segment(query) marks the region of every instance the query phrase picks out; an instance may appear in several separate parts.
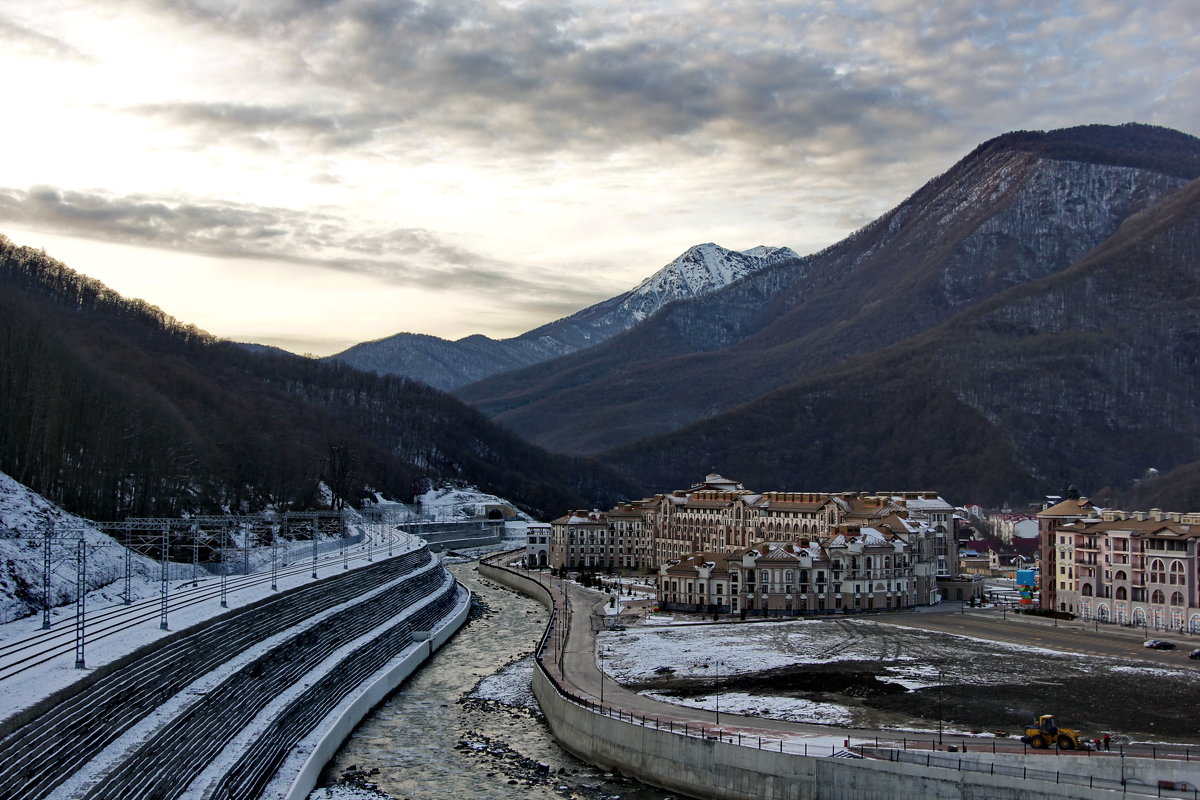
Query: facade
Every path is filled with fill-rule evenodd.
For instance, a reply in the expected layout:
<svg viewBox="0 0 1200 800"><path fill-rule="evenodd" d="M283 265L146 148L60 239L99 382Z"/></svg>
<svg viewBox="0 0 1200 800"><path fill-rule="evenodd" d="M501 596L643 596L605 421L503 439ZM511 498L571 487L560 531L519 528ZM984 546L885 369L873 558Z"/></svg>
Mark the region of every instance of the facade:
<svg viewBox="0 0 1200 800"><path fill-rule="evenodd" d="M536 569L548 566L550 562L549 552L552 527L548 524L538 523L532 523L527 526L526 537L525 564L530 568Z"/></svg>
<svg viewBox="0 0 1200 800"><path fill-rule="evenodd" d="M715 473L688 489L622 504L608 511L574 511L552 522L554 528L551 561L555 567L657 570L660 564L700 552L725 552L749 547L758 542L827 538L836 526L847 524L869 526L897 515L921 524L922 563L930 562L925 576L928 582L955 573L957 560L953 531L954 508L932 492L882 493L850 493L754 492ZM599 522L610 528L605 533L593 528ZM579 550L582 537L588 549Z"/></svg>
<svg viewBox="0 0 1200 800"><path fill-rule="evenodd" d="M1200 513L1130 512L1105 509L1075 520L1060 520L1048 527L1042 557L1045 566L1047 553L1054 554L1053 571L1043 568L1042 592L1053 586L1052 609L1078 614L1082 618L1200 634Z"/></svg>
<svg viewBox="0 0 1200 800"><path fill-rule="evenodd" d="M909 532L845 525L832 530L825 538L786 542L766 542L724 553L698 553L659 566L659 605L670 610L772 616L786 616L906 608L929 601L929 596L920 597Z"/></svg>
<svg viewBox="0 0 1200 800"><path fill-rule="evenodd" d="M1063 569L1062 576L1074 575L1073 539L1066 539L1060 544L1053 532L1059 525L1072 523L1092 516L1099 510L1087 498L1073 497L1053 504L1037 514L1039 546L1041 557L1041 578L1039 592L1040 607L1044 610L1053 610L1057 608L1057 593L1060 585L1059 568Z"/></svg>

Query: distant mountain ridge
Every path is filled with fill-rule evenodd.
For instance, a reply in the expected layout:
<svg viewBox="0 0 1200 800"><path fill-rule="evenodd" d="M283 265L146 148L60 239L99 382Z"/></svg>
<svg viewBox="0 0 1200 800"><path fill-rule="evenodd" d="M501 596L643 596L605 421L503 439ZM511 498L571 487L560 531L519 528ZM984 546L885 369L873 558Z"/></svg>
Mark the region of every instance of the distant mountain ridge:
<svg viewBox="0 0 1200 800"><path fill-rule="evenodd" d="M868 354L911 338L1004 291L1059 273L1117 232L1123 222L1175 192L1200 173L1200 139L1169 129L1132 124L1006 134L984 143L888 213L824 251L759 271L711 295L673 304L635 328L596 347L464 386L454 392L521 435L557 452L596 453L666 433L736 408L856 356Z"/></svg>
<svg viewBox="0 0 1200 800"><path fill-rule="evenodd" d="M599 344L645 320L672 302L707 295L768 266L799 259L790 248L759 246L746 251L732 251L710 242L692 247L630 291L520 335L499 341L479 334L452 341L425 334L401 333L374 341L361 343L329 358L364 370L386 375L402 375L447 391L507 370L523 367Z"/></svg>

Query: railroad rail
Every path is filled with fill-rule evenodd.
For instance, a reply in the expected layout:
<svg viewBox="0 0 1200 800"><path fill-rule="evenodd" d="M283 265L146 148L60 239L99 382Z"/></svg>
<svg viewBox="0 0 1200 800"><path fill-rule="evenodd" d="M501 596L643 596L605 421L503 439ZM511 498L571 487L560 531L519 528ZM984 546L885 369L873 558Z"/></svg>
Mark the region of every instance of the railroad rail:
<svg viewBox="0 0 1200 800"><path fill-rule="evenodd" d="M450 604L432 554L423 546L404 554L294 589L243 610L230 611L207 624L183 631L167 640L99 670L71 689L38 704L0 735L0 797L45 798L169 698L235 656L315 616L398 580L422 596L436 594ZM246 719L251 708L259 708L281 688L277 681L302 674L302 667L354 638L366 626L378 626L415 594L406 591L385 591L333 615L338 622L317 626L291 637L227 678L217 690L189 705L188 710L145 742L133 761L125 759L87 789L90 797L178 797L196 772L194 764L215 747L203 745L206 737L221 738L232 718ZM169 760L180 773L175 779L158 770L153 791L147 786L148 776L129 765L165 758L172 749L178 752ZM321 692L330 696L354 688L349 671ZM400 624L382 638L394 646L416 629ZM245 768L246 785L261 785L265 767ZM280 720L289 731L294 727L289 720ZM378 659L389 644L381 643Z"/></svg>
<svg viewBox="0 0 1200 800"><path fill-rule="evenodd" d="M0 681L16 676L75 649L77 633L69 619L63 625L37 631L27 635L0 642ZM270 572L259 572L227 578L225 585L207 583L189 588L176 588L169 596L169 612L175 612L221 598L231 592L268 584L275 585L279 578L310 573L312 567L306 559ZM88 612L85 644L89 645L153 620L159 620L161 613L161 598L154 596L128 604L116 604ZM321 567L344 561L345 557L342 553L329 553L318 560ZM196 578L187 578L180 583L195 583ZM210 575L199 580L209 581L217 577Z"/></svg>

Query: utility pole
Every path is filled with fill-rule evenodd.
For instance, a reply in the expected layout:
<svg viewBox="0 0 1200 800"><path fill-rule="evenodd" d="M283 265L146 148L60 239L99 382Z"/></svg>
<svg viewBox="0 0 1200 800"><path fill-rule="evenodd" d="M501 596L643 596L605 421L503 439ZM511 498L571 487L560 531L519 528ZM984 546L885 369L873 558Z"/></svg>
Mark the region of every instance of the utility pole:
<svg viewBox="0 0 1200 800"><path fill-rule="evenodd" d="M279 533L278 526L272 523L270 529L272 538L271 543L272 571L272 576L271 587L272 591L278 591L278 555Z"/></svg>
<svg viewBox="0 0 1200 800"><path fill-rule="evenodd" d="M75 669L85 669L84 643L86 612L86 540L84 532L80 530L77 548L77 582L76 605L75 640Z"/></svg>
<svg viewBox="0 0 1200 800"><path fill-rule="evenodd" d="M54 523L52 518L44 530L43 577L43 614L42 629L51 629L51 610L50 577L52 565L51 549L54 539Z"/></svg>
<svg viewBox="0 0 1200 800"><path fill-rule="evenodd" d="M162 522L161 555L160 608L160 630L169 630L168 623L169 570L170 522Z"/></svg>
<svg viewBox="0 0 1200 800"><path fill-rule="evenodd" d="M312 569L311 578L317 579L317 542L318 522L315 516L311 521L312 553Z"/></svg>
<svg viewBox="0 0 1200 800"><path fill-rule="evenodd" d="M720 726L719 711L719 704L720 678L719 671L720 663L717 659L715 663L716 678L715 685L715 712L716 724Z"/></svg>
<svg viewBox="0 0 1200 800"><path fill-rule="evenodd" d="M942 711L943 691L943 673L939 669L938 701L937 699L938 719L938 743L940 747L943 742L943 715Z"/></svg>

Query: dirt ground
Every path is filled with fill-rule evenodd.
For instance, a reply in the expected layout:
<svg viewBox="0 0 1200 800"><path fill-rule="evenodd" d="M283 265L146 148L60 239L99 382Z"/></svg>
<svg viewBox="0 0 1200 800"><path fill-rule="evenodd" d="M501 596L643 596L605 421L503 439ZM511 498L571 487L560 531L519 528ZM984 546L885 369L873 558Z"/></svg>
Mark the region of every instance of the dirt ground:
<svg viewBox="0 0 1200 800"><path fill-rule="evenodd" d="M798 663L721 678L721 690L840 704L851 709L855 727L937 730L939 714L947 730L1016 735L1038 714L1055 713L1061 725L1079 729L1090 739L1109 731L1119 740L1200 742L1200 671L1161 668L1151 663L1022 648L924 630L853 621L832 621L801 624L821 626L788 631L781 628L772 638L774 647L795 650ZM667 675L644 679L635 686L684 696L710 693L712 684L708 677ZM904 681L903 674L919 679Z"/></svg>

